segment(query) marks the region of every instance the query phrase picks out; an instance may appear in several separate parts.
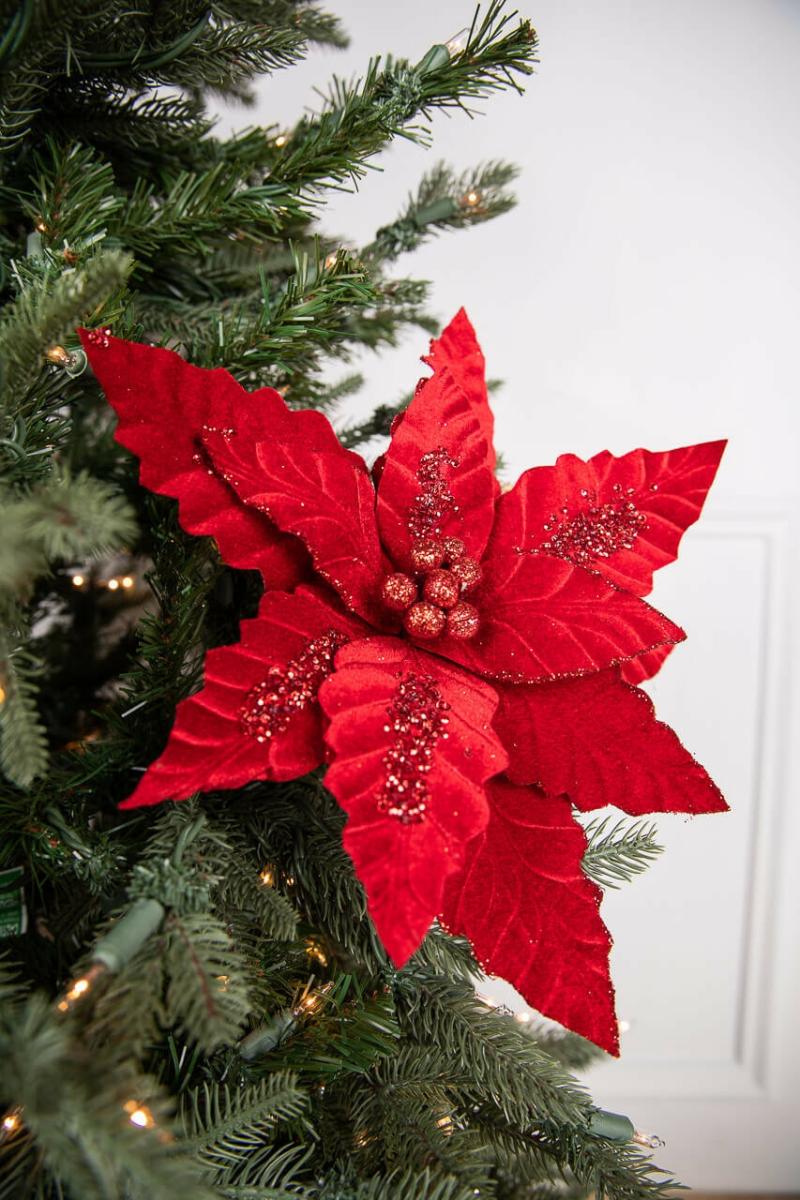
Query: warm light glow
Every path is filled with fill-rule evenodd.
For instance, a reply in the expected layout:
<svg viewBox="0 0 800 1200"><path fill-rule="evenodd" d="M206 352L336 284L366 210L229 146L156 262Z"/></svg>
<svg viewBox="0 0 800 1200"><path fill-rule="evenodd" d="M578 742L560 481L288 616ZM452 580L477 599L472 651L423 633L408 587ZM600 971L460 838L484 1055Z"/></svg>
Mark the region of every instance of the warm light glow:
<svg viewBox="0 0 800 1200"><path fill-rule="evenodd" d="M53 345L46 352L46 357L50 362L63 367L70 365L72 361L72 357L62 345Z"/></svg>
<svg viewBox="0 0 800 1200"><path fill-rule="evenodd" d="M338 256L338 252L332 250L326 257L324 261L325 268L329 270L336 264Z"/></svg>
<svg viewBox="0 0 800 1200"><path fill-rule="evenodd" d="M465 50L469 40L469 28L464 28L450 38L445 44L451 58Z"/></svg>
<svg viewBox="0 0 800 1200"><path fill-rule="evenodd" d="M130 1122L140 1128L152 1128L155 1124L155 1120L152 1113L146 1105L143 1105L134 1100L129 1100L123 1105L124 1110L128 1115Z"/></svg>
<svg viewBox="0 0 800 1200"><path fill-rule="evenodd" d="M56 1006L59 1012L67 1012L73 1005L90 991L94 978L99 974L103 973L104 969L98 963L88 969L86 975L79 978L71 983Z"/></svg>
<svg viewBox="0 0 800 1200"><path fill-rule="evenodd" d="M265 866L260 873L260 881L266 886L271 887L274 885L275 879L274 873L271 867Z"/></svg>
<svg viewBox="0 0 800 1200"><path fill-rule="evenodd" d="M436 1121L437 1126L445 1132L450 1133L453 1131L454 1123L452 1119L449 1115L445 1115Z"/></svg>
<svg viewBox="0 0 800 1200"><path fill-rule="evenodd" d="M2 705L5 701L7 693L3 685L0 683L0 705Z"/></svg>
<svg viewBox="0 0 800 1200"><path fill-rule="evenodd" d="M657 1135L651 1134L636 1130L632 1136L631 1141L636 1144L641 1145L649 1149L658 1149L663 1148L665 1144L664 1140Z"/></svg>
<svg viewBox="0 0 800 1200"><path fill-rule="evenodd" d="M471 189L463 198L463 205L470 207L475 207L480 203L481 197L479 193Z"/></svg>
<svg viewBox="0 0 800 1200"><path fill-rule="evenodd" d="M519 1010L514 1015L516 1021L522 1024L529 1023L532 1019L531 1013L525 1010Z"/></svg>
<svg viewBox="0 0 800 1200"><path fill-rule="evenodd" d="M312 939L309 939L306 946L306 952L309 957L316 959L321 965L326 966L328 963L328 959L321 945Z"/></svg>
<svg viewBox="0 0 800 1200"><path fill-rule="evenodd" d="M81 588L85 582L85 578L82 574L76 573L71 578L72 585L77 588Z"/></svg>
<svg viewBox="0 0 800 1200"><path fill-rule="evenodd" d="M618 1030L621 1035L626 1033L630 1031L631 1027L631 1023L626 1020L622 1019L618 1021Z"/></svg>
<svg viewBox="0 0 800 1200"><path fill-rule="evenodd" d="M131 589L134 585L134 580L132 576L126 575L121 578L121 584L124 589Z"/></svg>
<svg viewBox="0 0 800 1200"><path fill-rule="evenodd" d="M225 992L227 991L230 978L228 975L220 975L215 978L220 985L220 991Z"/></svg>
<svg viewBox="0 0 800 1200"><path fill-rule="evenodd" d="M118 590L120 585L119 580L115 578L111 578L107 583L108 590L114 591Z"/></svg>
<svg viewBox="0 0 800 1200"><path fill-rule="evenodd" d="M294 876L288 875L285 881L287 886L294 886L296 881Z"/></svg>
<svg viewBox="0 0 800 1200"><path fill-rule="evenodd" d="M47 233L47 226L42 218L38 218L35 223L35 229L40 233Z"/></svg>
<svg viewBox="0 0 800 1200"><path fill-rule="evenodd" d="M2 1129L5 1134L10 1134L16 1131L21 1125L19 1110L10 1111L3 1119L2 1124Z"/></svg>
<svg viewBox="0 0 800 1200"><path fill-rule="evenodd" d="M287 143L289 139L287 134L281 132L274 140L274 144L276 148L283 148Z"/></svg>

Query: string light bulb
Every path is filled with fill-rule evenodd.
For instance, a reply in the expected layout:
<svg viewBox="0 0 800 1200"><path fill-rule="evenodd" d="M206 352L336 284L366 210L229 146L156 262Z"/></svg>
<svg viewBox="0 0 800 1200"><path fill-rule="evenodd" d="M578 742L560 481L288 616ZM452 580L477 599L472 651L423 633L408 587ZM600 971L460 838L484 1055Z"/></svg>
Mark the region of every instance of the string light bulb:
<svg viewBox="0 0 800 1200"><path fill-rule="evenodd" d="M122 588L127 590L133 588L134 584L134 580L132 576L128 575L124 575L120 580Z"/></svg>
<svg viewBox="0 0 800 1200"><path fill-rule="evenodd" d="M92 988L98 977L106 972L105 964L97 962L90 967L76 980L72 981L56 1005L57 1010L62 1013L66 1013L91 992Z"/></svg>
<svg viewBox="0 0 800 1200"><path fill-rule="evenodd" d="M328 958L319 942L312 938L308 938L306 944L306 952L309 957L314 959L319 962L321 966L327 966L328 962Z"/></svg>
<svg viewBox="0 0 800 1200"><path fill-rule="evenodd" d="M117 578L113 578L107 581L107 588L111 591L115 591L119 589L120 585L120 582Z"/></svg>
<svg viewBox="0 0 800 1200"><path fill-rule="evenodd" d="M336 264L338 257L338 251L330 251L327 255L324 261L325 269L330 270Z"/></svg>
<svg viewBox="0 0 800 1200"><path fill-rule="evenodd" d="M462 197L461 204L463 208L474 210L481 204L481 194L472 188Z"/></svg>
<svg viewBox="0 0 800 1200"><path fill-rule="evenodd" d="M73 352L69 352L61 344L55 344L46 349L45 356L49 362L62 368L69 377L73 378L79 376L86 368L88 360L84 351L80 348Z"/></svg>
<svg viewBox="0 0 800 1200"><path fill-rule="evenodd" d="M230 979L229 975L219 975L215 977L220 986L219 989L222 993L227 992Z"/></svg>
<svg viewBox="0 0 800 1200"><path fill-rule="evenodd" d="M277 149L281 149L286 146L289 140L289 134L282 132L275 137L273 144Z"/></svg>
<svg viewBox="0 0 800 1200"><path fill-rule="evenodd" d="M650 1149L659 1149L665 1146L665 1141L657 1135L635 1130L631 1138L632 1142Z"/></svg>
<svg viewBox="0 0 800 1200"><path fill-rule="evenodd" d="M36 231L41 234L44 234L48 232L48 227L46 223L42 217L38 217L35 222L34 226Z"/></svg>
<svg viewBox="0 0 800 1200"><path fill-rule="evenodd" d="M6 1137L13 1135L21 1126L22 1122L21 1117L21 1109L15 1108L7 1113L3 1118L1 1125L3 1135Z"/></svg>
<svg viewBox="0 0 800 1200"><path fill-rule="evenodd" d="M317 1013L321 1008L327 996L333 988L333 982L329 982L324 985L315 991L310 991L310 985L308 985L304 993L293 1011L297 1017L307 1016L311 1016Z"/></svg>
<svg viewBox="0 0 800 1200"><path fill-rule="evenodd" d="M463 54L468 45L470 32L469 28L465 27L448 39L445 44L451 59L457 55Z"/></svg>
<svg viewBox="0 0 800 1200"><path fill-rule="evenodd" d="M51 345L46 352L46 358L53 364L65 367L71 363L71 356L67 350L61 345Z"/></svg>
<svg viewBox="0 0 800 1200"><path fill-rule="evenodd" d="M140 1128L153 1128L155 1125L155 1119L151 1111L147 1106L133 1099L127 1101L123 1106L124 1111L128 1114L129 1121L134 1125Z"/></svg>
<svg viewBox="0 0 800 1200"><path fill-rule="evenodd" d="M273 887L275 882L275 877L273 869L269 866L265 866L260 873L259 877L263 885L269 887Z"/></svg>
<svg viewBox="0 0 800 1200"><path fill-rule="evenodd" d="M74 587L79 589L83 587L83 586L86 581L84 575L78 573L71 575L71 582Z"/></svg>

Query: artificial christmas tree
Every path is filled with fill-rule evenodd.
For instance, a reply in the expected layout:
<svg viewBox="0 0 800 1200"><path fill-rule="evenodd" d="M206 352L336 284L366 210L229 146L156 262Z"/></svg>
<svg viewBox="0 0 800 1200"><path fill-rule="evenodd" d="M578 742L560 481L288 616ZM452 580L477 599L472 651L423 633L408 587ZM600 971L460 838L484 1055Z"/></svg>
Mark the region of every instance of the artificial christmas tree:
<svg viewBox="0 0 800 1200"><path fill-rule="evenodd" d="M216 140L203 111L209 92L244 98L253 74L292 64L310 42L342 43L340 26L313 5L288 1L126 6L114 3L10 6L3 17L2 440L2 818L6 946L0 1038L0 1196L393 1198L603 1194L631 1198L660 1194L671 1182L634 1146L631 1122L597 1110L569 1073L598 1053L582 1037L494 1010L475 993L479 957L517 983L538 1008L617 1050L596 884L632 876L656 851L650 826L596 826L588 838L571 814L613 801L630 812L720 810L721 797L632 684L653 673L682 632L639 599L700 510L722 446L577 460L527 472L513 491L499 496L481 352L463 313L431 347L427 383L337 438L325 416L359 381L323 382L320 367L357 346L391 344L408 324L434 332L423 283L389 277L392 262L432 232L481 222L508 209L511 167L434 168L398 220L347 255L316 229L325 188L356 178L395 135L425 140L424 115L518 83L533 68L533 29L495 2L453 41L420 48L420 61L375 60L355 84L335 83L323 110L294 126ZM351 449L391 430L391 442L370 473ZM635 767L641 755L658 756L658 787Z"/></svg>

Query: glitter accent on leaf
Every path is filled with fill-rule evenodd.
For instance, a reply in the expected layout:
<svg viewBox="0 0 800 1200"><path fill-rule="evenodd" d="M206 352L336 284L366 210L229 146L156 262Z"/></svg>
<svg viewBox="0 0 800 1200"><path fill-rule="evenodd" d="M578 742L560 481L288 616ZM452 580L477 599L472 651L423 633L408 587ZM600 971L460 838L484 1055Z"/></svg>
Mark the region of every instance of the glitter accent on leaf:
<svg viewBox="0 0 800 1200"><path fill-rule="evenodd" d="M443 523L448 516L459 511L456 500L443 475L445 466L455 470L459 465L459 460L454 457L442 446L425 453L420 457L416 475L420 490L415 496L410 507L408 522L409 531L413 540L441 534Z"/></svg>
<svg viewBox="0 0 800 1200"><path fill-rule="evenodd" d="M398 818L404 825L423 821L430 797L426 777L432 766L435 747L440 738L446 738L449 719L445 714L450 706L443 698L432 676L409 671L402 679L392 703L387 710L389 720L384 730L395 734L395 738L382 761L387 773L383 789L378 800L378 810Z"/></svg>
<svg viewBox="0 0 800 1200"><path fill-rule="evenodd" d="M284 666L272 666L266 678L251 688L239 711L240 731L261 743L287 729L294 714L315 699L321 683L332 672L335 654L339 648L350 640L347 635L336 629L332 629L308 641L302 651Z"/></svg>
<svg viewBox="0 0 800 1200"><path fill-rule="evenodd" d="M111 331L110 327L101 327L85 331L84 338L91 346L105 349L109 348Z"/></svg>
<svg viewBox="0 0 800 1200"><path fill-rule="evenodd" d="M632 550L638 535L647 529L647 516L638 509L633 497L636 489L630 487L623 490L622 484L614 483L615 500L602 504L590 503L586 510L571 515L569 507L564 505L559 514L552 513L542 529L548 536L530 552L547 553L590 569L597 559L606 559L619 550ZM581 497L589 503L591 498L587 489L581 489ZM521 548L517 548L518 554L525 551Z"/></svg>

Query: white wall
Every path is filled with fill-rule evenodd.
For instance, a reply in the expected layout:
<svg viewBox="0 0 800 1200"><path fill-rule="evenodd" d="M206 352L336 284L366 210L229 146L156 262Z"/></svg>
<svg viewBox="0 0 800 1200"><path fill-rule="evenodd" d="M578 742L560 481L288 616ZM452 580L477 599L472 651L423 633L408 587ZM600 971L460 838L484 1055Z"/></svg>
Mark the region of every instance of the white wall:
<svg viewBox="0 0 800 1200"><path fill-rule="evenodd" d="M669 852L647 876L608 900L603 911L617 939L613 960L622 1014L633 1026L623 1042L623 1061L595 1072L590 1082L600 1101L667 1137L663 1159L688 1183L704 1188L800 1190L794 1094L798 1069L798 847L796 717L791 688L800 662L788 625L788 583L796 572L798 495L797 334L800 282L800 3L790 0L534 0L524 8L539 32L541 64L523 99L510 94L485 102L486 117L438 119L433 152L398 143L354 196L334 195L324 225L356 247L395 216L421 173L439 156L460 168L496 156L520 163L519 206L511 215L469 233L443 237L400 263L398 270L433 280L433 306L443 319L465 304L482 340L491 373L508 381L496 402L498 443L511 477L566 450L588 455L606 446L618 454L641 444L654 449L728 435L732 442L703 526L690 534L680 563L665 573L654 599L690 632L653 689L659 708L723 785L734 811L729 817L661 821ZM347 75L362 68L370 53L386 50L415 59L470 21L469 0L409 1L331 0L354 38L347 53L317 52L304 64L263 84L256 113L226 113L223 129L256 121L290 123L332 71ZM353 412L396 397L416 382L424 340L411 334L401 349L364 360L369 387Z"/></svg>

